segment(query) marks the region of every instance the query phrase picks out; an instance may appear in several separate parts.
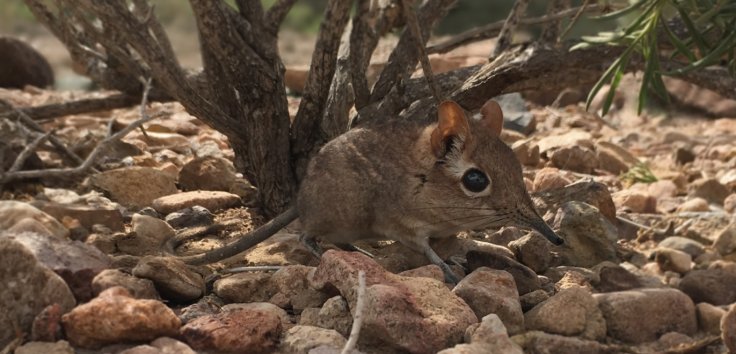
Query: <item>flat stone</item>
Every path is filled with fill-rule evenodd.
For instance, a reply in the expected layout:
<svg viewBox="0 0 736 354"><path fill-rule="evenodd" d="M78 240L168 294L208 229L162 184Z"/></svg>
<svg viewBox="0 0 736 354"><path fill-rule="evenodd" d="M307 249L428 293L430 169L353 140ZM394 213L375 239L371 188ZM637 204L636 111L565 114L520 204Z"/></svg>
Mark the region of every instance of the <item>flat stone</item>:
<svg viewBox="0 0 736 354"><path fill-rule="evenodd" d="M193 271L179 259L174 257L166 257L146 256L139 261L137 266L133 269L132 273L137 277L149 279L153 282L161 295L165 298L173 301L182 302L192 301L204 295L205 287L204 280L201 275Z"/></svg>
<svg viewBox="0 0 736 354"><path fill-rule="evenodd" d="M164 221L151 216L139 214L134 214L131 222L132 232L120 236L115 239L117 249L125 253L136 256L156 255L161 254L164 243L175 235L175 230Z"/></svg>
<svg viewBox="0 0 736 354"><path fill-rule="evenodd" d="M193 191L189 192L180 193L158 198L152 201L152 205L159 213L166 214L179 210L199 205L213 212L233 207L239 205L241 200L238 195L226 192L218 191Z"/></svg>
<svg viewBox="0 0 736 354"><path fill-rule="evenodd" d="M237 178L235 168L230 160L220 157L206 156L204 157L198 157L186 163L180 170L178 181L183 190L190 191L199 190L222 191L229 191L231 186Z"/></svg>
<svg viewBox="0 0 736 354"><path fill-rule="evenodd" d="M61 221L65 217L69 217L78 220L82 226L89 230L93 230L93 225L100 224L105 226L114 232L119 232L124 230L123 216L120 210L113 208L106 208L97 206L93 207L77 204L62 204L50 202L35 201L33 204L41 210Z"/></svg>
<svg viewBox="0 0 736 354"><path fill-rule="evenodd" d="M40 353L47 354L75 354L74 348L66 341L61 340L56 342L43 342L39 341L33 342L29 342L17 348L14 353L17 354L36 354Z"/></svg>
<svg viewBox="0 0 736 354"><path fill-rule="evenodd" d="M139 209L151 205L154 200L160 197L174 194L178 192L176 187L174 178L163 172L153 168L135 166L106 171L90 177L90 182L93 186L102 190L108 193L112 199L129 208Z"/></svg>
<svg viewBox="0 0 736 354"><path fill-rule="evenodd" d="M250 309L237 309L239 310L228 311L212 315L201 316L191 321L181 328L181 337L193 348L197 350L248 353L255 353L272 352L278 345L282 330L282 323L279 317L272 312Z"/></svg>
<svg viewBox="0 0 736 354"><path fill-rule="evenodd" d="M271 280L272 274L263 272L246 272L219 279L214 283L214 293L228 302L240 303L257 302L264 302L269 300L277 291Z"/></svg>
<svg viewBox="0 0 736 354"><path fill-rule="evenodd" d="M132 297L139 299L150 299L159 300L160 298L151 280L139 278L123 272L117 269L106 269L96 275L92 281L92 288L95 295L99 295L103 291L109 288L118 286L126 289L130 293Z"/></svg>
<svg viewBox="0 0 736 354"><path fill-rule="evenodd" d="M564 289L524 314L526 328L532 330L539 330L549 333L571 336L578 336L585 339L602 340L606 334L606 323L596 301L588 289L580 287Z"/></svg>

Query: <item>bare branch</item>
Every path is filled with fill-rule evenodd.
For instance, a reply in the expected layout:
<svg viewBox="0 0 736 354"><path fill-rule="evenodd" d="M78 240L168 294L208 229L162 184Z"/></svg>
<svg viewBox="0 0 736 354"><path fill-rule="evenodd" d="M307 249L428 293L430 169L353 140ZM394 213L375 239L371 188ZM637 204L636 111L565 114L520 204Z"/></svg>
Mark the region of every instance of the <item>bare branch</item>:
<svg viewBox="0 0 736 354"><path fill-rule="evenodd" d="M300 106L292 126L292 156L296 164L296 170L297 176L301 176L312 151L331 139L334 136L325 136L320 133L319 123L325 108L331 82L336 69L336 60L342 34L347 24L352 1L344 0L329 0L311 61L311 65Z"/></svg>
<svg viewBox="0 0 736 354"><path fill-rule="evenodd" d="M63 116L101 111L130 107L141 101L139 97L121 93L115 93L103 97L95 98L87 98L60 103L49 104L31 107L17 108L34 120L41 120ZM158 99L157 101L167 101L172 100L169 98L165 100Z"/></svg>
<svg viewBox="0 0 736 354"><path fill-rule="evenodd" d="M84 173L92 168L99 154L112 143L121 139L135 129L147 122L168 113L163 112L152 116L147 114L129 125L115 134L101 141L95 148L79 166L72 168L59 168L39 170L19 171L11 172L0 175L0 183L5 183L16 180L35 178L53 178L75 176ZM143 94L142 105L147 101L147 94Z"/></svg>
<svg viewBox="0 0 736 354"><path fill-rule="evenodd" d="M53 134L53 130L49 132L44 134L39 135L39 137L26 146L16 158L13 164L8 170L7 173L12 173L20 170L25 162L37 148L47 140Z"/></svg>
<svg viewBox="0 0 736 354"><path fill-rule="evenodd" d="M463 45L490 38L496 37L503 26L505 21L499 21L487 25L471 29L461 33L442 42L428 47L427 50L429 54L438 53L445 53ZM555 14L532 18L525 18L520 20L519 25L535 25L558 20L581 13L598 11L602 8L596 4L585 7L578 7L565 10Z"/></svg>
<svg viewBox="0 0 736 354"><path fill-rule="evenodd" d="M431 89L435 98L438 103L444 101L444 96L442 92L435 81L431 66L425 47L426 40L423 39L419 25L415 14L409 3L409 0L401 0L403 13L406 20L406 24L415 39L416 47L424 75L428 85Z"/></svg>
<svg viewBox="0 0 736 354"><path fill-rule="evenodd" d="M377 82L374 87L371 97L370 102L377 102L383 100L390 91L395 86L400 82L402 78L407 77L414 69L417 63L419 55L415 49L414 38L411 33L407 28L402 34L396 47L390 55L388 64L381 73ZM431 29L434 27L435 23L445 15L450 6L454 4L457 0L427 0L420 8L417 15L418 21L422 27L421 32L422 38L426 41L429 37ZM424 46L426 42L420 44Z"/></svg>
<svg viewBox="0 0 736 354"><path fill-rule="evenodd" d="M363 320L363 313L365 305L365 290L366 286L365 281L365 272L361 270L358 274L358 286L356 298L356 303L353 316L353 321L349 337L340 354L346 354L350 353L354 350L358 340Z"/></svg>
<svg viewBox="0 0 736 354"><path fill-rule="evenodd" d="M560 36L560 32L561 20L555 20L545 24L540 35L539 40L545 43L557 43ZM550 15L554 14L571 7L571 0L552 0L548 2L548 6L546 14Z"/></svg>
<svg viewBox="0 0 736 354"><path fill-rule="evenodd" d="M265 23L269 26L272 33L276 33L291 8L297 0L277 0L267 11L264 16L265 16Z"/></svg>
<svg viewBox="0 0 736 354"><path fill-rule="evenodd" d="M490 59L493 60L499 56L505 50L510 47L513 38L512 37L521 19L525 12L529 2L529 0L516 0L503 25L497 39L495 47L490 56Z"/></svg>
<svg viewBox="0 0 736 354"><path fill-rule="evenodd" d="M562 40L569 32L577 22L583 13L587 9L592 5L589 4L591 0L584 0L583 4L581 5L580 9L573 17L567 26L557 38L558 42ZM595 4L591 6L597 6Z"/></svg>
<svg viewBox="0 0 736 354"><path fill-rule="evenodd" d="M240 14L244 18L254 26L260 27L264 20L264 10L262 4L260 0L235 0Z"/></svg>

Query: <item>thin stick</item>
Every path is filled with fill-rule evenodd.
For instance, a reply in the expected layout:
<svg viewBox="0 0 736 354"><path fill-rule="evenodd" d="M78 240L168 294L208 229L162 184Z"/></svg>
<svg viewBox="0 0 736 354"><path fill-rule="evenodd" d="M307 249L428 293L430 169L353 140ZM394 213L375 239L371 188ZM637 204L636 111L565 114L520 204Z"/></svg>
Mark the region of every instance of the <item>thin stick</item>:
<svg viewBox="0 0 736 354"><path fill-rule="evenodd" d="M223 274L233 274L245 272L256 272L273 271L277 271L283 268L283 266L245 266L241 267L236 267L225 269L219 272Z"/></svg>
<svg viewBox="0 0 736 354"><path fill-rule="evenodd" d="M560 35L558 36L557 41L560 42L562 38L564 38L579 19L583 12L585 12L589 5L590 0L584 0L583 4L580 7L578 11L573 17L570 22Z"/></svg>
<svg viewBox="0 0 736 354"><path fill-rule="evenodd" d="M354 350L357 343L362 325L363 317L365 290L366 286L365 283L365 272L361 270L358 274L358 285L356 305L350 334L348 339L340 354L347 354Z"/></svg>
<svg viewBox="0 0 736 354"><path fill-rule="evenodd" d="M21 153L17 157L12 166L8 169L7 173L11 173L20 170L25 162L36 149L49 138L53 131L40 135L39 137L25 147Z"/></svg>
<svg viewBox="0 0 736 354"><path fill-rule="evenodd" d="M529 0L516 0L504 23L499 35L493 51L490 56L491 61L496 58L511 45L512 36L516 28L518 27L521 17L525 13Z"/></svg>
<svg viewBox="0 0 736 354"><path fill-rule="evenodd" d="M115 134L102 140L79 166L72 168L61 168L41 170L18 171L0 176L0 183L5 183L14 180L34 178L66 177L83 173L91 169L99 154L110 144L121 139L135 129L145 123L168 113L169 112L162 112L151 117L147 114L129 125ZM147 99L145 94L142 101L143 103ZM144 89L144 93L148 91Z"/></svg>
<svg viewBox="0 0 736 354"><path fill-rule="evenodd" d="M414 37L419 56L420 61L425 78L432 91L437 103L443 102L444 97L440 89L435 80L424 43L421 32L416 15L412 9L409 0L401 0L404 16L408 27Z"/></svg>

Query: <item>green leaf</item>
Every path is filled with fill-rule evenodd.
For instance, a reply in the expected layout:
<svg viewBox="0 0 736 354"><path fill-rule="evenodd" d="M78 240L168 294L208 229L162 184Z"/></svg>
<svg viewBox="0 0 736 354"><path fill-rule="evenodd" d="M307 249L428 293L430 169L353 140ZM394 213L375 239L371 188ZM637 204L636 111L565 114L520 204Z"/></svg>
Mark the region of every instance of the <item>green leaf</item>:
<svg viewBox="0 0 736 354"><path fill-rule="evenodd" d="M719 61L721 56L730 50L732 50L736 44L736 29L732 27L729 32L716 48L699 60L690 64L687 66L668 73L666 75L679 75L704 67L711 65L714 63Z"/></svg>
<svg viewBox="0 0 736 354"><path fill-rule="evenodd" d="M606 20L618 18L624 16L637 10L646 4L647 0L638 0L629 6L622 9L611 12L607 14L596 16L591 17L591 19L598 20Z"/></svg>
<svg viewBox="0 0 736 354"><path fill-rule="evenodd" d="M685 43L682 42L677 36L669 27L665 21L662 26L665 30L666 35L667 34L670 41L675 47L677 49L676 53L677 52L687 57L690 62L697 60L695 56Z"/></svg>
<svg viewBox="0 0 736 354"><path fill-rule="evenodd" d="M678 12L688 30L689 34L690 34L701 53L708 53L708 46L697 29L685 10L681 7L677 7Z"/></svg>

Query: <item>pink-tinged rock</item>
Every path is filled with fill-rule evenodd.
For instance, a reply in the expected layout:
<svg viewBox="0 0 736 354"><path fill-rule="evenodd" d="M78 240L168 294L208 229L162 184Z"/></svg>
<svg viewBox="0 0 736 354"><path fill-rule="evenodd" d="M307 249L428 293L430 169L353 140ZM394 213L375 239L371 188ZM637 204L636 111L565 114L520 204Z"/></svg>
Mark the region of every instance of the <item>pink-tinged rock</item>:
<svg viewBox="0 0 736 354"><path fill-rule="evenodd" d="M676 184L671 180L666 179L656 181L648 185L647 190L648 193L658 199L663 198L671 198L677 195L678 188Z"/></svg>
<svg viewBox="0 0 736 354"><path fill-rule="evenodd" d="M606 321L608 335L623 342L640 343L657 340L662 333L675 332L691 335L697 331L697 321L694 304L690 298L679 290L667 288L651 288L607 293L594 295Z"/></svg>
<svg viewBox="0 0 736 354"><path fill-rule="evenodd" d="M214 284L214 293L227 302L236 303L264 302L269 300L277 291L271 281L272 273L262 272L245 272L218 279Z"/></svg>
<svg viewBox="0 0 736 354"><path fill-rule="evenodd" d="M304 326L298 325L291 328L285 332L280 345L280 352L298 354L306 354L310 353L312 349L322 346L333 348L337 350L336 353L345 346L346 340L341 334L334 330L310 326Z"/></svg>
<svg viewBox="0 0 736 354"><path fill-rule="evenodd" d="M106 255L94 247L78 241L73 241L66 239L60 239L34 233L20 233L12 236L16 241L22 243L40 262L63 278L79 302L87 301L93 297L92 280L98 273L111 267L111 259Z"/></svg>
<svg viewBox="0 0 736 354"><path fill-rule="evenodd" d="M657 199L645 192L635 190L627 189L612 194L613 201L618 210L626 209L627 210L636 213L656 213Z"/></svg>
<svg viewBox="0 0 736 354"><path fill-rule="evenodd" d="M723 317L721 321L721 334L724 345L728 348L729 352L732 353L736 352L736 305L731 305L730 309Z"/></svg>
<svg viewBox="0 0 736 354"><path fill-rule="evenodd" d="M286 308L290 308L298 313L304 309L310 307L320 307L330 297L328 293L317 291L309 286L308 275L316 268L302 265L292 265L286 266L275 272L271 278L271 282L276 290L276 294L267 301Z"/></svg>
<svg viewBox="0 0 736 354"><path fill-rule="evenodd" d="M107 344L131 341L149 341L162 336L175 336L178 332L181 323L178 317L164 303L154 300L142 300L134 299L123 287L115 287L103 291L99 296L88 303L79 306L62 317L62 323L68 338L73 345L88 348L97 348Z"/></svg>
<svg viewBox="0 0 736 354"><path fill-rule="evenodd" d="M50 235L59 239L67 239L69 236L69 231L56 219L52 216L27 203L9 200L0 201L0 230L9 230L13 227L16 234L22 231L32 231L47 235ZM31 230L22 230L16 225L25 221L23 220L29 220L36 221L35 225L39 225ZM27 221L25 224L30 225Z"/></svg>
<svg viewBox="0 0 736 354"><path fill-rule="evenodd" d="M235 168L230 160L220 157L206 156L196 158L188 162L184 165L179 173L178 182L182 189L188 191L199 190L228 191L237 178Z"/></svg>
<svg viewBox="0 0 736 354"><path fill-rule="evenodd" d="M618 175L629 170L629 169L640 161L627 150L615 144L604 141L597 142L595 147L597 158L599 164L598 168L609 172L615 175Z"/></svg>
<svg viewBox="0 0 736 354"><path fill-rule="evenodd" d="M53 342L63 338L61 322L61 317L65 311L58 303L51 304L45 308L34 318L31 329L31 340L38 341Z"/></svg>
<svg viewBox="0 0 736 354"><path fill-rule="evenodd" d="M123 272L117 269L108 269L99 273L92 281L92 287L95 294L96 295L109 288L120 286L129 291L132 296L138 299L152 299L156 300L160 299L158 292L156 290L152 281L148 279L139 278Z"/></svg>
<svg viewBox="0 0 736 354"><path fill-rule="evenodd" d="M409 277L424 277L434 279L440 281L444 281L444 275L440 267L431 263L430 265L423 266L416 268L412 269L399 273L399 275Z"/></svg>
<svg viewBox="0 0 736 354"><path fill-rule="evenodd" d="M282 325L280 317L272 312L249 309L239 309L200 317L191 321L181 328L181 336L193 349L200 350L245 353L271 353L279 343L282 329Z"/></svg>
<svg viewBox="0 0 736 354"><path fill-rule="evenodd" d="M320 264L310 279L314 288L323 289L336 288L347 300L352 312L355 308L359 270L366 273L365 309L380 309L380 311L363 311L364 318L359 343L372 348L382 348L388 350L400 350L413 353L435 352L458 343L462 340L465 329L478 320L472 309L441 282L427 278L404 277L387 272L372 259L360 253L329 250L323 254Z"/></svg>
<svg viewBox="0 0 736 354"><path fill-rule="evenodd" d="M524 318L515 282L513 276L505 271L482 267L475 270L467 276L453 289L453 293L463 299L473 310L478 318L482 318L487 315L493 313L497 314L511 335L518 333L524 330Z"/></svg>
<svg viewBox="0 0 736 354"><path fill-rule="evenodd" d="M162 214L166 214L197 205L201 206L213 212L224 209L230 208L240 204L241 200L238 195L226 192L218 191L193 191L169 195L152 200L152 205L155 210Z"/></svg>

